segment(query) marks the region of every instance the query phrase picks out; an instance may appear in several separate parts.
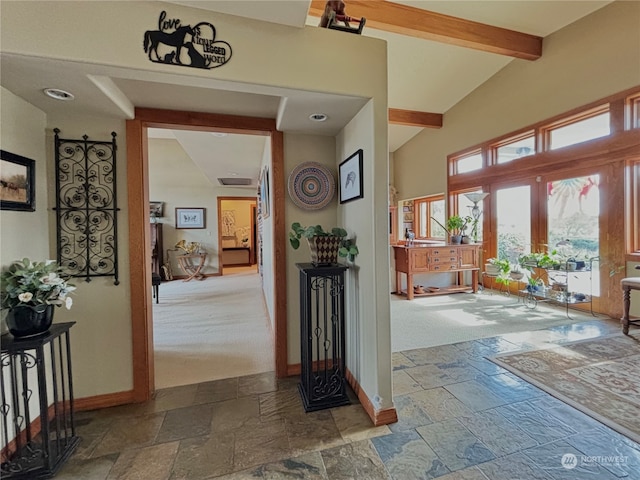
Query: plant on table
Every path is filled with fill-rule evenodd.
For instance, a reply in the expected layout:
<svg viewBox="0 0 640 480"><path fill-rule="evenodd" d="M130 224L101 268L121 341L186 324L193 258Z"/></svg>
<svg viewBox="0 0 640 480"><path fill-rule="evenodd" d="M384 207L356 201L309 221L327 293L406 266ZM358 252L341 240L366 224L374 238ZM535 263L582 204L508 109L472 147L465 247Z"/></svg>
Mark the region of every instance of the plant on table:
<svg viewBox="0 0 640 480"><path fill-rule="evenodd" d="M1 305L3 309L11 309L21 306L28 306L43 310L48 305L60 306L65 305L67 309L71 308L73 301L68 295L76 289L74 285L68 282L68 277L54 259L40 262L32 262L28 257L14 262L0 274L0 285Z"/></svg>
<svg viewBox="0 0 640 480"><path fill-rule="evenodd" d="M346 258L352 262L359 253L358 248L355 243L355 239L351 238L347 238L348 233L344 228L338 227L334 227L330 230L326 230L320 225L312 225L308 227L304 227L298 221L291 224L291 230L289 233L289 239L291 246L295 249L299 248L301 238L306 238L313 255L313 245L317 238L323 238L332 237L336 239L335 243L337 247L337 255Z"/></svg>

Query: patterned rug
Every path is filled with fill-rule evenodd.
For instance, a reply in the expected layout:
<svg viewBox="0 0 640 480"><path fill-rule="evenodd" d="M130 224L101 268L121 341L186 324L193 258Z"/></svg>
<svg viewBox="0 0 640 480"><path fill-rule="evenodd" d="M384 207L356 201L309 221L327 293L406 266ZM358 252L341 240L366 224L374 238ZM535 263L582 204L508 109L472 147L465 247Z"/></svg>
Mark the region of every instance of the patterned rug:
<svg viewBox="0 0 640 480"><path fill-rule="evenodd" d="M568 404L580 410L633 440L640 443L640 333L632 332L631 336L624 336L622 333L594 339L568 343L547 349L498 355L490 360Z"/></svg>

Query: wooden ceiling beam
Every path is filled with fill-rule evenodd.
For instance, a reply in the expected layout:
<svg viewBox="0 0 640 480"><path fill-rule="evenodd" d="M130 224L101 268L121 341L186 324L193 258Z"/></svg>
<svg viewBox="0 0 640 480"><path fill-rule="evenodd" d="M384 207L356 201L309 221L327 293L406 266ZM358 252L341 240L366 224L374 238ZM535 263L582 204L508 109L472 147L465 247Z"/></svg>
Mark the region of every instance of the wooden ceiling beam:
<svg viewBox="0 0 640 480"><path fill-rule="evenodd" d="M346 14L352 17L366 17L366 27L394 33L435 41L528 60L536 60L542 56L542 38L532 35L424 10L382 0L346 0ZM321 17L325 7L325 0L312 0L308 15Z"/></svg>
<svg viewBox="0 0 640 480"><path fill-rule="evenodd" d="M390 124L428 128L441 128L443 124L443 114L398 109L394 108L388 108L388 120Z"/></svg>

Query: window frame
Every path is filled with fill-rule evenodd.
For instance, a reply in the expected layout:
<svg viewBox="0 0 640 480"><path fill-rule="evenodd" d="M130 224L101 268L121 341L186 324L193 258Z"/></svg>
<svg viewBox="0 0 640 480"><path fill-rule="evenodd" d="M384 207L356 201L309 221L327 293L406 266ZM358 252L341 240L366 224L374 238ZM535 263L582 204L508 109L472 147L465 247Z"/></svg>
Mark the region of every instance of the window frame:
<svg viewBox="0 0 640 480"><path fill-rule="evenodd" d="M446 208L445 197L445 193L442 194L432 195L415 199L413 200L414 224L415 239L428 240L446 240L446 232L444 237L437 237L432 235L431 228L431 223L428 219L430 219L432 209L431 204L435 202L442 201ZM429 213L426 227L426 236L420 236L422 220L420 215L417 214L420 212L420 204L424 203L427 204L427 212ZM446 219L446 213L445 215L445 221Z"/></svg>
<svg viewBox="0 0 640 480"><path fill-rule="evenodd" d="M576 114L567 116L554 122L546 124L539 128L540 151L554 151L551 147L551 133L555 130L608 113L609 115L610 131L609 135L602 136L586 139L560 148L572 147L591 140L600 139L611 135L612 131L611 126L611 104L608 102L582 111Z"/></svg>

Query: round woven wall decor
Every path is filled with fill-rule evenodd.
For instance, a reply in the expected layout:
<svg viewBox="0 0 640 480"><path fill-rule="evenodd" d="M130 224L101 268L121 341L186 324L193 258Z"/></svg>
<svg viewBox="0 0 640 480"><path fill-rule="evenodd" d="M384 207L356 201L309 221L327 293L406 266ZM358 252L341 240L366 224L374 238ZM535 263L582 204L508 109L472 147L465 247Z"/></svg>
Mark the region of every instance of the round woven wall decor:
<svg viewBox="0 0 640 480"><path fill-rule="evenodd" d="M299 207L306 210L317 210L326 206L333 198L336 190L334 177L330 170L323 165L316 162L305 162L294 168L289 177L288 182L288 186L289 194L293 202Z"/></svg>

